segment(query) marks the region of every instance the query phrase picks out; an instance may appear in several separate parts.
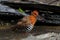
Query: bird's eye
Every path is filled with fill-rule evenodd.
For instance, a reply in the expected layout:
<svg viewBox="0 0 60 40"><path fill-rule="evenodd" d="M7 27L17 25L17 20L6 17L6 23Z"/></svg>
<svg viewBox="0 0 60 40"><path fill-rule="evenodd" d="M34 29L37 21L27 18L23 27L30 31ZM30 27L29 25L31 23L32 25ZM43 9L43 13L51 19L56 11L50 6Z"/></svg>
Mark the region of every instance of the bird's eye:
<svg viewBox="0 0 60 40"><path fill-rule="evenodd" d="M39 15L36 13L34 13L34 15Z"/></svg>
<svg viewBox="0 0 60 40"><path fill-rule="evenodd" d="M38 15L38 12L36 11L31 12L35 15Z"/></svg>
<svg viewBox="0 0 60 40"><path fill-rule="evenodd" d="M38 15L36 13L33 14Z"/></svg>

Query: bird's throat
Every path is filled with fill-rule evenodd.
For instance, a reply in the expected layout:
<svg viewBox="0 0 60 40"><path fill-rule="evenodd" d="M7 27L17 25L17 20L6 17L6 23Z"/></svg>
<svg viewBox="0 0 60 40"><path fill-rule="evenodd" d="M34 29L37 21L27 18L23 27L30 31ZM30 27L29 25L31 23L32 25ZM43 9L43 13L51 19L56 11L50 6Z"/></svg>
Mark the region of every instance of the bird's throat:
<svg viewBox="0 0 60 40"><path fill-rule="evenodd" d="M33 24L33 26L36 22L36 17L32 15L31 14L30 19L31 24Z"/></svg>

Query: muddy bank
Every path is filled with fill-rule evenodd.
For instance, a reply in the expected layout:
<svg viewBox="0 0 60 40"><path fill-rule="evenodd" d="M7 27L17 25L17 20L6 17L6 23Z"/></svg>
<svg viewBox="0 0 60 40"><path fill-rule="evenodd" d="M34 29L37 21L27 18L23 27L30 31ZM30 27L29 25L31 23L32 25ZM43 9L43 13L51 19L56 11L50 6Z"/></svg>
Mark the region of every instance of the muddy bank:
<svg viewBox="0 0 60 40"><path fill-rule="evenodd" d="M6 27L1 29L0 27L0 40L60 40L60 26L37 26L35 27L34 28L30 33L24 33L12 31L9 29L8 31L8 26L6 29ZM10 27L9 26L9 28L10 28Z"/></svg>

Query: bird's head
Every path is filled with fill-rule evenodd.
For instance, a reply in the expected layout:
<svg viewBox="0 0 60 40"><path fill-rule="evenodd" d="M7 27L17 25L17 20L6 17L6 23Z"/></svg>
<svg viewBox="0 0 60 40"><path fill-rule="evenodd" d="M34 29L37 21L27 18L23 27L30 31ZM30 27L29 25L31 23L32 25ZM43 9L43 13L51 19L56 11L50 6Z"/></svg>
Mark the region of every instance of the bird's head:
<svg viewBox="0 0 60 40"><path fill-rule="evenodd" d="M33 10L35 11L32 11L31 15L32 15L36 18L41 21L45 19L44 18L40 16L38 11L37 10Z"/></svg>
<svg viewBox="0 0 60 40"><path fill-rule="evenodd" d="M39 15L37 10L33 10L35 11L32 11L31 15L35 16L36 17Z"/></svg>

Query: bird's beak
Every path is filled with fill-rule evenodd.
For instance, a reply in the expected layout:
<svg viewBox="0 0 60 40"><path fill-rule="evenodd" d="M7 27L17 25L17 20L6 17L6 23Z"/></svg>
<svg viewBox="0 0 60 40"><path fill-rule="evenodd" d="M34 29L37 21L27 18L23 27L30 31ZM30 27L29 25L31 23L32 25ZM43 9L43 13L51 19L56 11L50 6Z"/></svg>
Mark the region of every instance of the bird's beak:
<svg viewBox="0 0 60 40"><path fill-rule="evenodd" d="M39 14L37 17L37 20L42 21L45 19L41 16Z"/></svg>
<svg viewBox="0 0 60 40"><path fill-rule="evenodd" d="M40 19L40 15L38 15L37 18L38 21Z"/></svg>

